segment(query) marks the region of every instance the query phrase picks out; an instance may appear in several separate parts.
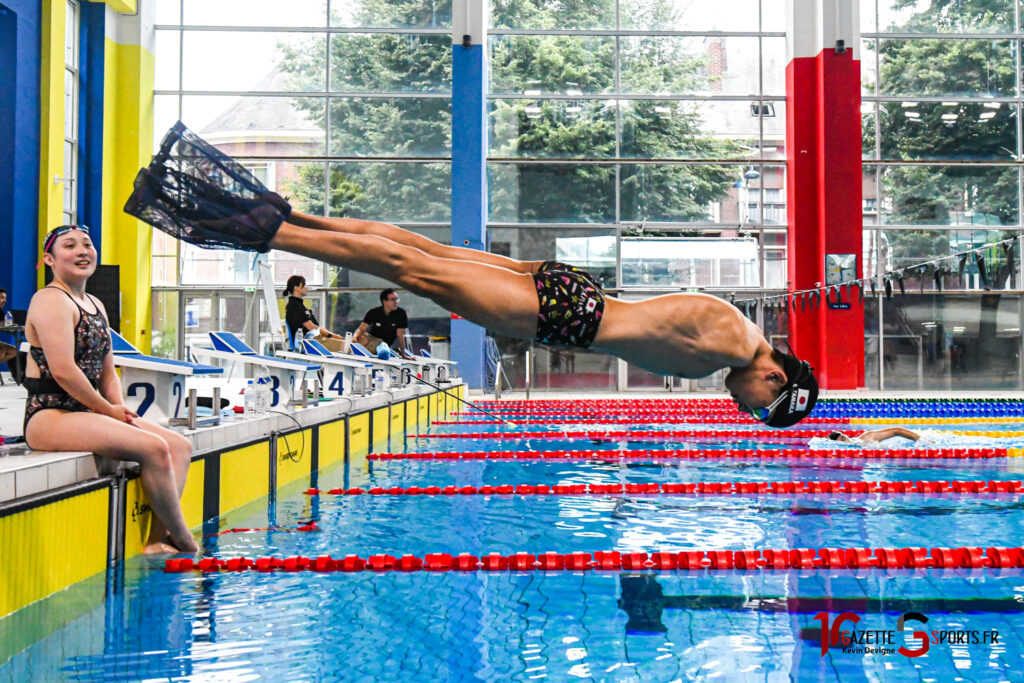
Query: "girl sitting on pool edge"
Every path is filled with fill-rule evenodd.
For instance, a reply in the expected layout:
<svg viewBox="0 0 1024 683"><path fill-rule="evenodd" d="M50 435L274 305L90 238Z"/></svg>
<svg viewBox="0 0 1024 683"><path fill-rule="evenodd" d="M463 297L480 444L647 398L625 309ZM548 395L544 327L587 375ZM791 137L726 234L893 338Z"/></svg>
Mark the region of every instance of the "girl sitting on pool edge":
<svg viewBox="0 0 1024 683"><path fill-rule="evenodd" d="M85 292L87 279L95 272L98 258L86 226L64 225L49 232L44 241L42 262L51 267L54 280L33 296L26 316L25 337L31 346L27 361L24 384L27 391L24 425L25 442L33 449L48 451L88 451L113 460L138 462L141 467L140 480L154 513L144 553L194 552L199 549L184 519L179 503L191 458L191 443L184 437L139 417L123 404L120 381L114 367L109 330L103 304Z"/></svg>

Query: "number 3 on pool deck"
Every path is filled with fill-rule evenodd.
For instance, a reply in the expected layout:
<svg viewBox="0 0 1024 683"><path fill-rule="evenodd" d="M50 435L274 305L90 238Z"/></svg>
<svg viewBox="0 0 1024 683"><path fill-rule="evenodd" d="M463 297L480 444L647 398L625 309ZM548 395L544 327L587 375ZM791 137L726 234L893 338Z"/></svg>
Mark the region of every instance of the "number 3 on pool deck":
<svg viewBox="0 0 1024 683"><path fill-rule="evenodd" d="M332 391L336 391L340 397L343 392L343 372L337 372L334 378L328 388Z"/></svg>

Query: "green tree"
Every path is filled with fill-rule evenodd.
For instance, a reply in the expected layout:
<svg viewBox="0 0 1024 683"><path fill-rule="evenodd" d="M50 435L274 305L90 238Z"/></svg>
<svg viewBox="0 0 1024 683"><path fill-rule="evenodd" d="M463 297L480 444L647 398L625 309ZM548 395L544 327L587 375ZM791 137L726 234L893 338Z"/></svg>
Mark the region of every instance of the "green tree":
<svg viewBox="0 0 1024 683"><path fill-rule="evenodd" d="M879 118L879 147L883 161L932 161L936 164L885 167L882 183L889 223L954 225L1016 225L1018 218L1017 168L957 164L961 161L1007 161L1016 159L1017 139L1016 109L997 102L954 102L958 99L1015 96L1016 41L996 40L922 38L880 41L879 87L882 94L907 97L905 102L884 102ZM933 0L928 4L911 0L892 0L893 10L916 10L901 24L882 28L906 33L1007 32L1014 28L1014 7L1011 0ZM1020 342L1000 336L996 320L1001 296L994 292L980 298L977 338L956 339L972 372L990 382L1011 373L996 360L1015 356ZM957 253L965 247L946 231L918 230L890 232L893 255L904 265ZM943 356L947 333L944 324L946 296L933 297L931 318L939 323L926 333L937 358ZM998 288L1008 275L1005 255L999 247L985 250L986 269ZM1013 233L1005 231L976 230L973 238L1000 239ZM909 326L900 308L908 303L896 299L896 319ZM942 97L947 102L914 102L914 96ZM918 334L921 329L907 327L905 331ZM866 136L865 144L874 143L873 137Z"/></svg>
<svg viewBox="0 0 1024 683"><path fill-rule="evenodd" d="M719 141L703 130L698 108L648 100L620 103L615 99L615 41L606 37L514 35L494 42L491 48L491 78L495 92L524 95L520 98L496 100L489 115L494 158L613 159L616 155L616 115L620 116L624 134L619 154L653 159L743 157L742 144ZM329 99L330 131L328 154L346 157L382 156L445 157L451 150L450 98L367 98L357 93L403 92L424 94L445 93L451 89L451 48L449 36L338 34L331 37L331 89L346 95ZM540 161L526 164L494 164L491 169L490 209L496 220L609 222L615 220L615 182L622 183L621 217L628 220L692 220L705 218L712 203L725 197L734 178L732 170L720 166L551 164ZM322 211L327 192L331 214L379 218L392 221L445 221L449 219L450 187L447 164L411 163L332 164L326 189L321 172L309 170L288 190L311 211ZM618 58L628 67L629 81L622 88L631 92L693 92L707 85L702 54L688 54L683 41L627 39ZM491 5L493 25L549 28L594 26L595 17L615 17L615 0L579 0L548 3L525 0L496 0ZM367 0L345 10L354 26L444 26L450 24L450 4L424 0ZM298 85L307 83L324 48L323 36L302 45L282 48L282 67ZM328 114L321 98L296 99L311 120L324 125ZM675 8L666 0L654 0L644 10L667 25ZM557 94L561 99L535 99L526 93Z"/></svg>
<svg viewBox="0 0 1024 683"><path fill-rule="evenodd" d="M884 102L879 113L879 146L882 160L954 162L950 165L890 166L883 171L884 210L890 223L902 224L957 224L977 222L976 217L984 217L984 223L1015 224L1018 219L1016 169L956 164L960 161L1004 161L1016 158L1016 118L1014 110L1005 104L974 102L915 102L914 96L947 97L951 100L964 97L1006 96L1015 93L1014 51L1010 40L935 40L924 37L910 40L881 40L879 80L881 94L906 96L905 102ZM893 0L893 9L921 8L902 23L886 28L898 32L937 33L1000 30L1008 15L1012 26L1013 9L1007 0L935 0L928 5L908 0ZM894 257L920 261L950 254L950 243L943 233L928 231L900 231L891 235ZM865 145L874 145L874 131L865 123Z"/></svg>

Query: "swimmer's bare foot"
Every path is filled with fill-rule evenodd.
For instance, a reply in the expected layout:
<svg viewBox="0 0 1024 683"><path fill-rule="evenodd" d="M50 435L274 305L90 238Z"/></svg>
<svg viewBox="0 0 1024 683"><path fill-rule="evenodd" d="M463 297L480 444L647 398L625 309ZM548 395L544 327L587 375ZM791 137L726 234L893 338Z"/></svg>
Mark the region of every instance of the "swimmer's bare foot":
<svg viewBox="0 0 1024 683"><path fill-rule="evenodd" d="M163 542L157 542L146 545L141 552L146 555L163 554L176 554L180 552L178 549L173 546Z"/></svg>
<svg viewBox="0 0 1024 683"><path fill-rule="evenodd" d="M169 533L168 533L156 541L152 541L147 544L143 551L144 554L173 553L194 553L199 550L198 546L193 538L189 535L181 542L175 542Z"/></svg>
<svg viewBox="0 0 1024 683"><path fill-rule="evenodd" d="M177 552L188 553L194 553L198 551L199 547L194 538L190 535L178 541L171 539L168 544L178 548Z"/></svg>

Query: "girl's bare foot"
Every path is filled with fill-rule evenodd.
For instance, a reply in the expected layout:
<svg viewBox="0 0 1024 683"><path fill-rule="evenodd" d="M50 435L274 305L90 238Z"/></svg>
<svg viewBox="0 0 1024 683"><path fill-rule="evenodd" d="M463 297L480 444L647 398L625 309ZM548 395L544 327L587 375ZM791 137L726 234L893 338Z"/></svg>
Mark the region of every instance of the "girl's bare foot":
<svg viewBox="0 0 1024 683"><path fill-rule="evenodd" d="M141 552L148 555L159 554L176 554L180 552L178 549L164 542L157 542L146 545Z"/></svg>

